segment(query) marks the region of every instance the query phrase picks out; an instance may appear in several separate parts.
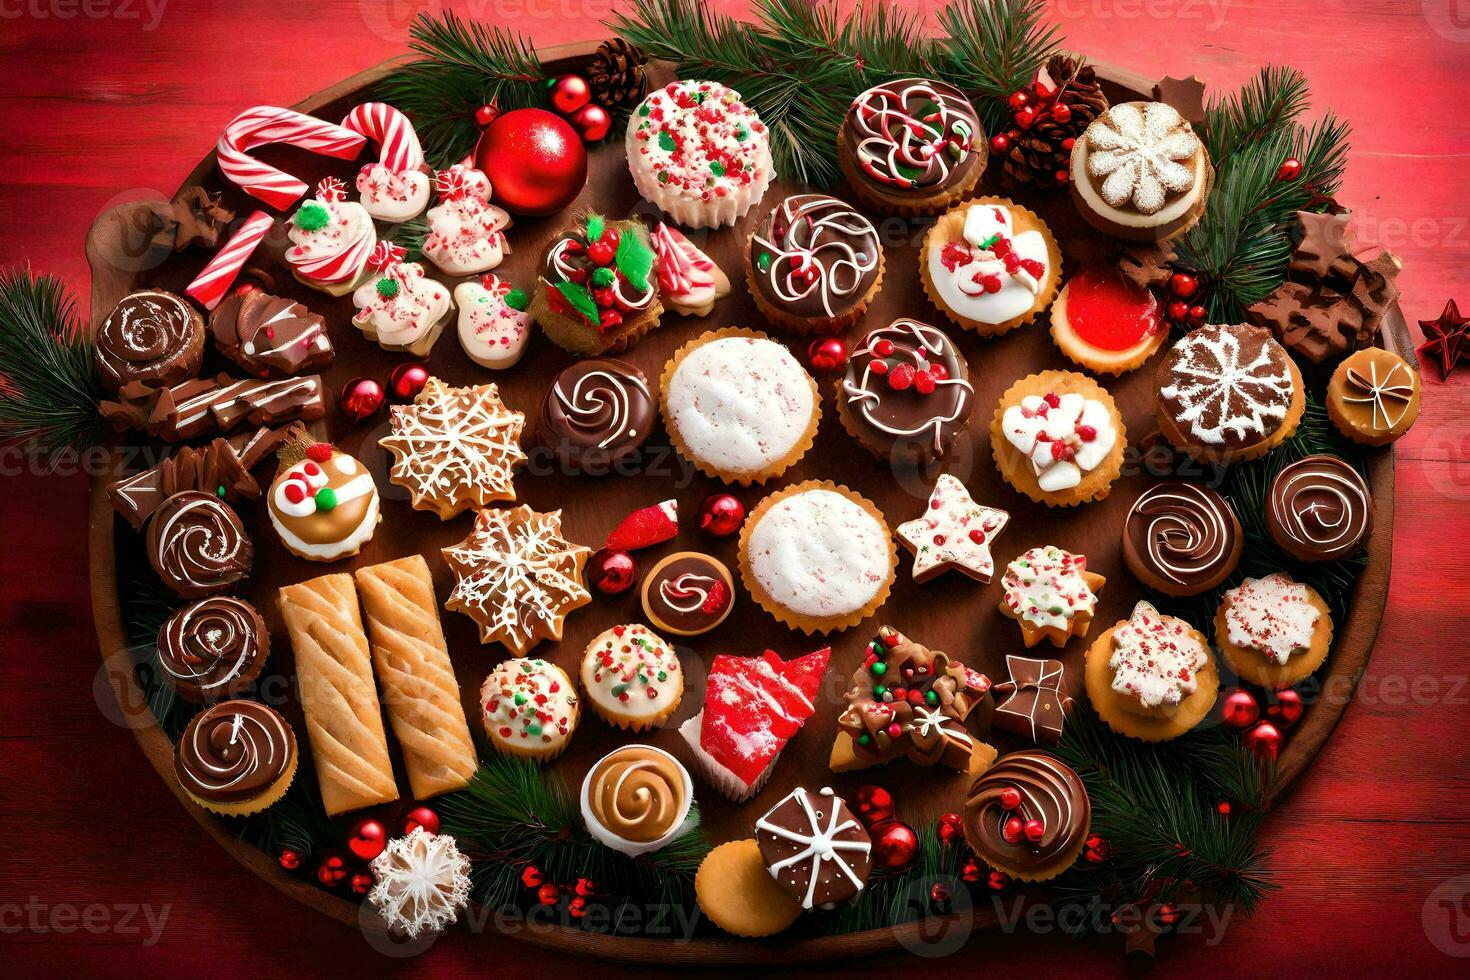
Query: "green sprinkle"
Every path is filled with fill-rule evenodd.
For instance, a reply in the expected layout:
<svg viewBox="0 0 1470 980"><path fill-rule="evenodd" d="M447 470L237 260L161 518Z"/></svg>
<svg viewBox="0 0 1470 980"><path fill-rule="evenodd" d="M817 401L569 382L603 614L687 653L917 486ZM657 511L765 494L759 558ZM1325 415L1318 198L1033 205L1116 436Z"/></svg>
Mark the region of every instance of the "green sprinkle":
<svg viewBox="0 0 1470 980"><path fill-rule="evenodd" d="M330 214L323 204L314 201L307 203L301 207L293 218L292 223L297 227L305 231L317 231L326 227L330 221Z"/></svg>
<svg viewBox="0 0 1470 980"><path fill-rule="evenodd" d="M882 676L886 673L887 667L886 663L880 661L872 664L870 668L871 672L876 676Z"/></svg>
<svg viewBox="0 0 1470 980"><path fill-rule="evenodd" d="M737 127L735 134L736 142L743 142L748 138L749 134L745 126L742 124Z"/></svg>
<svg viewBox="0 0 1470 980"><path fill-rule="evenodd" d="M539 736L542 732L542 727L540 723L534 721L528 724L527 729L528 734L535 736Z"/></svg>
<svg viewBox="0 0 1470 980"><path fill-rule="evenodd" d="M873 688L874 696L880 698L886 693L886 687L881 684L875 684Z"/></svg>
<svg viewBox="0 0 1470 980"><path fill-rule="evenodd" d="M525 311L529 303L529 298L527 294L524 290L518 288L514 288L504 297L504 301L507 306L518 311Z"/></svg>
<svg viewBox="0 0 1470 980"><path fill-rule="evenodd" d="M997 243L1000 237L999 232L989 237L978 246L984 250L989 250Z"/></svg>
<svg viewBox="0 0 1470 980"><path fill-rule="evenodd" d="M659 670L657 674L657 679L662 682L667 680L667 672L663 670Z"/></svg>
<svg viewBox="0 0 1470 980"><path fill-rule="evenodd" d="M522 692L519 692L515 694L513 699L515 704L519 706L525 704L528 699L526 694Z"/></svg>
<svg viewBox="0 0 1470 980"><path fill-rule="evenodd" d="M932 689L926 693L925 700L933 705L937 700L937 695Z"/></svg>
<svg viewBox="0 0 1470 980"><path fill-rule="evenodd" d="M613 269L606 267L596 268L592 273L591 278L592 285L597 288L607 288L613 285L616 279L616 274Z"/></svg>
<svg viewBox="0 0 1470 980"><path fill-rule="evenodd" d="M227 489L224 484L220 484L216 489L216 493L217 497L222 498L226 497Z"/></svg>
<svg viewBox="0 0 1470 980"><path fill-rule="evenodd" d="M620 697L628 690L631 685L627 683L620 683L613 686L611 690L612 695L616 697Z"/></svg>
<svg viewBox="0 0 1470 980"><path fill-rule="evenodd" d="M726 167L720 160L715 160L710 162L710 171L717 177L725 176L726 171Z"/></svg>
<svg viewBox="0 0 1470 980"><path fill-rule="evenodd" d="M399 283L395 280L389 277L385 277L378 280L375 287L378 295L386 299L394 298L399 292Z"/></svg>
<svg viewBox="0 0 1470 980"><path fill-rule="evenodd" d="M651 113L651 108L646 102L639 107L639 115L646 117Z"/></svg>
<svg viewBox="0 0 1470 980"><path fill-rule="evenodd" d="M772 257L770 253L766 252L762 252L757 258L757 268L763 273L768 272L772 263Z"/></svg>
<svg viewBox="0 0 1470 980"><path fill-rule="evenodd" d="M658 136L658 143L661 149L667 152L671 152L675 150L677 144L673 136L666 130L662 130Z"/></svg>
<svg viewBox="0 0 1470 980"><path fill-rule="evenodd" d="M860 745L866 746L870 743L871 739L868 734L864 733L858 737L857 742Z"/></svg>
<svg viewBox="0 0 1470 980"><path fill-rule="evenodd" d="M320 512L328 512L334 509L338 505L338 501L336 493L334 489L330 487L323 487L316 494L314 498L316 509Z"/></svg>
<svg viewBox="0 0 1470 980"><path fill-rule="evenodd" d="M667 171L659 171L657 177L660 184L667 184L670 179Z"/></svg>

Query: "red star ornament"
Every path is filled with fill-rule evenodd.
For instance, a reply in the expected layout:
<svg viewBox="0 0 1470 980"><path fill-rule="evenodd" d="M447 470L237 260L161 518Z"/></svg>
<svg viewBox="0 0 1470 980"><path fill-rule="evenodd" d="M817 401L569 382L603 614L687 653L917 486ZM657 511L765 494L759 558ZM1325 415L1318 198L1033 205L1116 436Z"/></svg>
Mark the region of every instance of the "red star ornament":
<svg viewBox="0 0 1470 980"><path fill-rule="evenodd" d="M1470 319L1461 315L1454 299L1450 299L1439 317L1435 320L1419 321L1426 340L1415 349L1417 353L1439 363L1442 381L1447 380L1453 368L1457 366L1466 349L1467 334L1470 330Z"/></svg>

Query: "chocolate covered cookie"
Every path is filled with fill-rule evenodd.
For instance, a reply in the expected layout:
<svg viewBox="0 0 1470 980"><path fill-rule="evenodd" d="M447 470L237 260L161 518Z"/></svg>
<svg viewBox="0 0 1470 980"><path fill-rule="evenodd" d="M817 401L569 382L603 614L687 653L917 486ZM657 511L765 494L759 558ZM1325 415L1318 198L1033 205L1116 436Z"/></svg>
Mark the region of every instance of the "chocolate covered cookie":
<svg viewBox="0 0 1470 980"><path fill-rule="evenodd" d="M587 475L603 475L636 466L656 416L655 402L645 374L634 365L613 358L591 358L578 361L559 372L546 392L538 425L538 436L542 444L550 449L563 472Z"/></svg>

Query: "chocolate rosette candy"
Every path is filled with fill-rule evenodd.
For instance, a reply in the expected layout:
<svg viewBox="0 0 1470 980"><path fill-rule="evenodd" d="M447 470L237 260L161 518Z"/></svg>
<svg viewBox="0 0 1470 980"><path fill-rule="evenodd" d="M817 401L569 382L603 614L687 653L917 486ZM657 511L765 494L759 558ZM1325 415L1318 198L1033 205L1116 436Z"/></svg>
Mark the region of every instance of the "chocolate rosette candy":
<svg viewBox="0 0 1470 980"><path fill-rule="evenodd" d="M601 476L638 461L641 448L650 434L655 413L654 400L644 373L633 365L613 358L588 358L573 364L558 374L545 395L538 427L540 439L555 455L564 472Z"/></svg>
<svg viewBox="0 0 1470 980"><path fill-rule="evenodd" d="M194 703L209 703L238 695L258 677L268 652L269 636L261 615L250 603L236 597L214 596L196 601L176 611L165 623L158 636L158 658L166 680L179 695Z"/></svg>
<svg viewBox="0 0 1470 980"><path fill-rule="evenodd" d="M110 391L117 392L126 384L137 383L152 387L172 386L197 374L203 356L204 326L202 317L182 297L160 290L142 290L124 297L99 325L95 337L95 364L102 381Z"/></svg>
<svg viewBox="0 0 1470 980"><path fill-rule="evenodd" d="M1197 595L1221 583L1238 564L1243 544L1242 528L1228 500L1211 488L1168 480L1151 486L1139 496L1125 519L1123 534L1124 557L1130 568L1145 584L1173 595Z"/></svg>
<svg viewBox="0 0 1470 980"><path fill-rule="evenodd" d="M208 804L228 804L251 800L262 795L291 770L295 757L296 745L294 733L281 715L272 709L256 702L234 700L220 703L206 709L193 718L175 746L175 770L182 786L191 795Z"/></svg>
<svg viewBox="0 0 1470 980"><path fill-rule="evenodd" d="M147 551L150 563L163 582L181 596L191 599L225 591L249 574L253 561L253 547L238 516L230 506L212 494L196 491L185 491L169 497L153 514L148 529Z"/></svg>
<svg viewBox="0 0 1470 980"><path fill-rule="evenodd" d="M1284 467L1272 482L1268 500L1267 517L1268 530L1277 544L1299 560L1313 562L1336 560L1353 554L1363 547L1372 530L1372 501L1368 486L1355 469L1340 458L1315 454Z"/></svg>
<svg viewBox="0 0 1470 980"><path fill-rule="evenodd" d="M973 783L963 808L963 822L967 840L980 857L996 869L1026 880L1045 880L1063 871L1080 852L1090 824L1090 803L1080 776L1056 756L1042 751L1021 751L1005 756Z"/></svg>

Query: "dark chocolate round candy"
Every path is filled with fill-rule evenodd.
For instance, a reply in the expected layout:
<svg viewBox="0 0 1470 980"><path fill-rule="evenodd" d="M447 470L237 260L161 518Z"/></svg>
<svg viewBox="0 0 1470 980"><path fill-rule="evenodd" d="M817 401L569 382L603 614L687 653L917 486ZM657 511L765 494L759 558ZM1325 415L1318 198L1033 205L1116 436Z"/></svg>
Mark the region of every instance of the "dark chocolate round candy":
<svg viewBox="0 0 1470 980"><path fill-rule="evenodd" d="M716 627L727 617L734 603L733 581L727 567L713 557L697 552L679 552L662 559L644 578L641 589L642 606L651 623L659 630L683 636L699 635Z"/></svg>
<svg viewBox="0 0 1470 980"><path fill-rule="evenodd" d="M191 720L175 747L175 770L183 788L195 797L208 803L229 804L252 800L262 795L291 770L297 750L294 733L283 717L270 707L251 701L233 700L219 703L202 711Z"/></svg>
<svg viewBox="0 0 1470 980"><path fill-rule="evenodd" d="M1166 589L1170 594L1193 595L1209 590L1225 579L1238 563L1242 547L1242 528L1228 500L1209 487L1174 481L1165 481L1150 486L1139 497L1126 517L1123 532L1124 558L1134 574L1151 587Z"/></svg>
<svg viewBox="0 0 1470 980"><path fill-rule="evenodd" d="M242 599L228 596L214 596L198 600L177 610L165 623L158 636L158 659L168 684L181 696L194 703L208 703L236 696L248 687L261 672L269 649L269 635L261 615L251 604Z"/></svg>
<svg viewBox="0 0 1470 980"><path fill-rule="evenodd" d="M849 107L841 131L841 152L847 155L845 169L882 196L933 196L964 181L985 159L985 137L974 107L959 89L940 81L910 77L878 85L860 94Z"/></svg>
<svg viewBox="0 0 1470 980"><path fill-rule="evenodd" d="M1044 871L1071 853L1079 852L1090 823L1090 802L1080 776L1056 756L1044 751L1030 750L1007 754L973 783L962 809L966 838L980 857L995 868L1024 875L1033 871ZM1004 829L1011 818L1020 819L1023 829L1031 820L1040 822L1040 834L1007 834ZM1019 806L1007 807L1006 802L1014 802L1019 793Z"/></svg>
<svg viewBox="0 0 1470 980"><path fill-rule="evenodd" d="M612 358L586 358L573 364L557 374L543 401L538 430L541 443L550 449L563 470L572 474L601 475L635 466L655 418L655 403L645 375L634 365Z"/></svg>
<svg viewBox="0 0 1470 980"><path fill-rule="evenodd" d="M902 318L870 331L857 344L849 357L839 391L839 406L846 427L880 459L934 459L944 454L969 422L974 402L974 389L968 378L968 364L943 331L915 320Z"/></svg>
<svg viewBox="0 0 1470 980"><path fill-rule="evenodd" d="M801 194L786 198L769 213L749 241L749 268L754 287L768 306L797 318L818 320L840 318L862 303L880 274L882 251L873 223L846 202L821 194Z"/></svg>
<svg viewBox="0 0 1470 980"><path fill-rule="evenodd" d="M1373 506L1368 486L1355 469L1340 458L1315 454L1284 467L1273 480L1268 498L1267 525L1272 538L1288 553L1302 561L1317 562L1344 558L1362 549L1372 530Z"/></svg>
<svg viewBox="0 0 1470 980"><path fill-rule="evenodd" d="M204 341L204 323L200 314L181 297L163 290L141 290L124 297L99 325L95 337L95 362L100 378L108 389L115 392L132 382L152 387L171 386L196 375L202 361Z"/></svg>
<svg viewBox="0 0 1470 980"><path fill-rule="evenodd" d="M238 516L231 507L215 495L198 491L184 491L171 496L153 513L148 527L147 550L150 563L163 582L184 598L196 598L225 591L249 574L253 561L253 547Z"/></svg>

